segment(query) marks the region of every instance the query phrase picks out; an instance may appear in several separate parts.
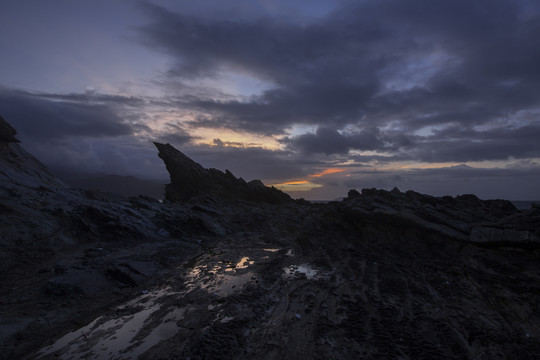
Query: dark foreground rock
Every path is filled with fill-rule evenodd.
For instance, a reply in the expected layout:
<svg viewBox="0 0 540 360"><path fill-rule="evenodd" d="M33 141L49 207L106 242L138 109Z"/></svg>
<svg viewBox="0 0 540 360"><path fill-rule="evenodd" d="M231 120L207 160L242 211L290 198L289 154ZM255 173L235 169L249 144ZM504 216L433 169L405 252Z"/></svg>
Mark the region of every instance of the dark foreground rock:
<svg viewBox="0 0 540 360"><path fill-rule="evenodd" d="M483 201L472 195L438 198L411 192L375 190L351 191L345 201L320 204L293 201L269 189L270 202L253 195L252 186L262 187L261 183L250 185L229 174L203 168L166 144L158 148L172 176L165 204L146 197L125 198L79 190L65 185L13 141L4 141L0 161L0 272L0 359L77 359L82 358L139 359L348 359L537 359L540 352L540 272L538 242L539 208L519 211L505 200ZM211 190L190 185L188 179L197 179ZM234 193L241 197L231 202Z"/></svg>

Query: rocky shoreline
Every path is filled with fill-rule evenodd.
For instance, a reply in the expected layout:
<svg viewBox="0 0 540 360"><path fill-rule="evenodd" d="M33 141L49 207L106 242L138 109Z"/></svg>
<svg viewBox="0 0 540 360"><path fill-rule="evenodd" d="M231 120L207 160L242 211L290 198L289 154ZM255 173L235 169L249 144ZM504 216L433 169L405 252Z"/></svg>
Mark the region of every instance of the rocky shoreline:
<svg viewBox="0 0 540 360"><path fill-rule="evenodd" d="M171 176L163 203L145 196L123 198L96 191L85 191L67 186L21 147L11 126L0 117L0 269L3 275L0 287L0 358L76 359L80 358L141 359L319 358L414 359L532 359L540 353L540 262L540 208L518 210L507 200L481 200L473 195L434 197L410 191L352 190L343 201L317 204L295 199L257 180L247 182L229 172L203 168L170 145L155 144Z"/></svg>

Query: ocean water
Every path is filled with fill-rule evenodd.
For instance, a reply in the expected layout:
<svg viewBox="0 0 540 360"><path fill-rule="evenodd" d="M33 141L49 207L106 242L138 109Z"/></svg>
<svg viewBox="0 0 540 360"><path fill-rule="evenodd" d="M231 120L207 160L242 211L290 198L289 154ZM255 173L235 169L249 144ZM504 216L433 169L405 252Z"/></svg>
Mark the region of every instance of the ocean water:
<svg viewBox="0 0 540 360"><path fill-rule="evenodd" d="M532 204L535 203L540 204L540 200L535 200L537 201L511 201L518 210L523 210L530 209Z"/></svg>

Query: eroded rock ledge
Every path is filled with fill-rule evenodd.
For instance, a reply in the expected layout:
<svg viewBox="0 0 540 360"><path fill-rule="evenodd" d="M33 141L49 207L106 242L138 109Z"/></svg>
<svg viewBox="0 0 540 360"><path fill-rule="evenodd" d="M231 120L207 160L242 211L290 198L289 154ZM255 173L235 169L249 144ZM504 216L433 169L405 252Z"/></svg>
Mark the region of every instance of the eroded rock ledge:
<svg viewBox="0 0 540 360"><path fill-rule="evenodd" d="M424 228L430 229L462 241L467 241L488 246L509 246L529 248L535 248L540 247L540 209L536 206L524 211L518 211L510 201L498 199L494 200L482 200L472 194L461 195L454 197L449 196L437 197L421 194L411 190L403 192L396 188L391 191L372 189L364 189L360 192L352 189L342 203L350 210L363 214L385 214L409 220Z"/></svg>

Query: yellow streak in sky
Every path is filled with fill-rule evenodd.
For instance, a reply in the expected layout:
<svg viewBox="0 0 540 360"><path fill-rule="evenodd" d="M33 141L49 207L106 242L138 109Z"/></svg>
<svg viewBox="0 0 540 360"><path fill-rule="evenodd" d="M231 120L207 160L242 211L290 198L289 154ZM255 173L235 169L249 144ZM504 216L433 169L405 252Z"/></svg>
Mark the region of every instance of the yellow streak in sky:
<svg viewBox="0 0 540 360"><path fill-rule="evenodd" d="M224 147L242 147L246 148L253 147L258 147L273 150L278 150L282 148L282 144L279 143L275 137L258 135L246 132L239 132L227 129L218 129L200 128L192 131L191 134L199 139L195 143L200 145L204 144L205 145L216 146L213 139L218 139L222 141Z"/></svg>
<svg viewBox="0 0 540 360"><path fill-rule="evenodd" d="M321 177L325 175L342 172L346 171L344 169L334 168L329 168L322 171L322 172L310 175L308 176L313 177Z"/></svg>
<svg viewBox="0 0 540 360"><path fill-rule="evenodd" d="M269 185L273 186L278 189L286 192L289 191L307 191L311 190L315 188L322 187L322 185L309 182L310 181L301 180L303 181L294 181L277 184Z"/></svg>
<svg viewBox="0 0 540 360"><path fill-rule="evenodd" d="M307 180L298 180L294 181L290 181L282 183L270 185L286 192L291 191L308 191L317 188L324 187L320 184L313 183ZM317 178L327 175L346 171L344 169L334 168L329 168L319 172L311 175L307 175L310 177Z"/></svg>
<svg viewBox="0 0 540 360"><path fill-rule="evenodd" d="M306 181L290 181L292 182L287 182L280 184L276 184L279 185L294 185L307 184L310 182ZM274 186L276 186L275 184Z"/></svg>

